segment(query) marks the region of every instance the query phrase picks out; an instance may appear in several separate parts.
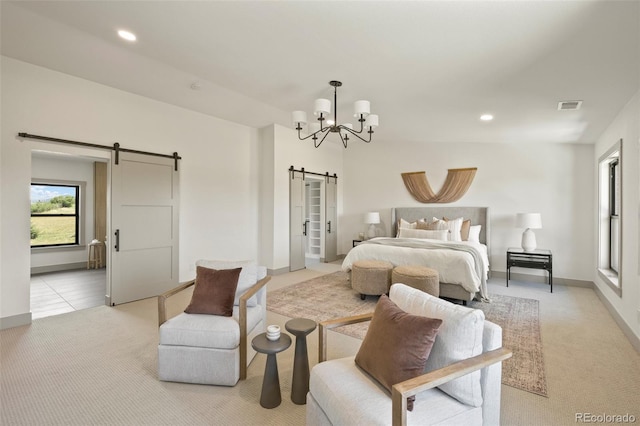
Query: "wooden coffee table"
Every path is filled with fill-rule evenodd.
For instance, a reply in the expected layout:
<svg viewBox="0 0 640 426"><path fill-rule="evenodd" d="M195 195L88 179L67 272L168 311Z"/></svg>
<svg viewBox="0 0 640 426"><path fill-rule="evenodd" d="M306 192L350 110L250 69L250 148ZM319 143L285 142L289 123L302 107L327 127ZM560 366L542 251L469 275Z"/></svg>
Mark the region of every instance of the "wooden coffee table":
<svg viewBox="0 0 640 426"><path fill-rule="evenodd" d="M252 339L252 347L258 352L267 354L267 358L264 375L260 401L260 405L265 408L274 408L280 405L281 401L281 396L278 371L276 354L285 350L291 345L291 339L289 335L281 333L280 338L274 341L268 340L265 333L261 333Z"/></svg>

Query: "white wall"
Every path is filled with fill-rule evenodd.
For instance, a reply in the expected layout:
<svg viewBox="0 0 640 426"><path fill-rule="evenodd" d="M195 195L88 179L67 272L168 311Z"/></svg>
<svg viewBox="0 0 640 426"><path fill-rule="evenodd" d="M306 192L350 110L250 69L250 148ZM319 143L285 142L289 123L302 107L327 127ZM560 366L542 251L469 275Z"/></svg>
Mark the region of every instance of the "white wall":
<svg viewBox="0 0 640 426"><path fill-rule="evenodd" d="M640 91L631 100L597 141L591 166L597 174L599 158L618 141L622 138L622 212L621 216L622 226L621 286L622 294L620 298L600 277L596 272L598 249L596 240L592 252L592 273L594 277L594 281L599 290L618 313L622 319L636 335L640 340L640 231L639 227L640 213L640 135L639 127L640 114ZM598 215L595 211L592 220L593 232L597 234L597 221ZM593 197L596 201L598 197L597 180L594 179Z"/></svg>
<svg viewBox="0 0 640 426"><path fill-rule="evenodd" d="M435 193L441 188L449 168L478 167L476 176L467 193L457 202L443 205L472 206L486 206L490 208L491 224L491 270L506 271L506 249L511 246L520 247L523 229L515 228L515 215L519 212L538 212L542 214L543 228L535 231L538 247L551 249L553 253L554 278L592 281L593 211L592 185L594 178L592 167L593 145L557 144L528 144L510 143L480 144L460 143L452 144L387 142L375 140L369 144L352 143L345 154L344 214L342 218L341 248L344 253L351 247L351 240L364 230L363 214L368 211L380 211L383 224L388 236L390 229L390 208L425 205L414 200L405 187L401 177L402 172L426 171L427 177ZM534 274L543 272L527 269L526 273Z"/></svg>
<svg viewBox="0 0 640 426"><path fill-rule="evenodd" d="M80 233L82 249L75 248L71 249L58 248L54 249L33 249L31 255L31 268L47 266L83 263L87 262L87 250L83 247L95 237L94 220L94 162L77 157L65 156L48 157L32 156L32 178L84 182L85 191L81 196L81 202L85 208L81 212L83 228Z"/></svg>
<svg viewBox="0 0 640 426"><path fill-rule="evenodd" d="M29 186L31 178L31 149L68 152L104 158L109 152L20 139L16 137L18 131L107 145L118 142L125 148L170 154L176 151L182 156L180 166L180 280L185 280L195 275L193 263L199 258L237 259L258 257L258 169L257 130L152 100L136 95L2 56L1 71L2 98L1 161L1 199L0 319L20 316L29 312L29 270L30 266L29 229Z"/></svg>
<svg viewBox="0 0 640 426"><path fill-rule="evenodd" d="M261 209L264 213L261 219L263 228L263 244L261 249L263 258L272 257L266 266L273 271L289 267L289 174L288 169L292 166L299 171L303 167L307 172L338 174L338 236L344 232L341 221L342 213L343 164L343 145L328 140L331 136L318 148L314 148L313 140L299 141L296 130L278 125L273 125L262 129L260 133L264 151L262 156L263 166L262 196L265 203Z"/></svg>

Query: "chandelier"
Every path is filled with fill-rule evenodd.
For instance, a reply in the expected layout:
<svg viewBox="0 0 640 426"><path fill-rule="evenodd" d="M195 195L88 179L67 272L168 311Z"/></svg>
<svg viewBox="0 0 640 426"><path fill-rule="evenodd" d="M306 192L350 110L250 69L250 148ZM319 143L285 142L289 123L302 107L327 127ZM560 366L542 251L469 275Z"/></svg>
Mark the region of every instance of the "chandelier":
<svg viewBox="0 0 640 426"><path fill-rule="evenodd" d="M308 136L302 137L301 133L303 126L307 124L307 114L303 111L294 111L292 114L295 127L298 132L298 139L303 140L310 138L314 141L315 148L318 148L330 133L338 133L345 148L346 148L351 135L367 143L371 142L373 131L378 125L378 115L374 114L370 114L370 102L365 100L359 100L354 103L354 117L360 122L360 129L356 131L351 123L337 124L337 88L343 84L336 80L328 82L334 89L334 113L333 120L329 119L331 112L331 102L327 99L316 99L314 103L314 114L317 118L318 123L308 123ZM369 134L367 139L361 136L362 132Z"/></svg>

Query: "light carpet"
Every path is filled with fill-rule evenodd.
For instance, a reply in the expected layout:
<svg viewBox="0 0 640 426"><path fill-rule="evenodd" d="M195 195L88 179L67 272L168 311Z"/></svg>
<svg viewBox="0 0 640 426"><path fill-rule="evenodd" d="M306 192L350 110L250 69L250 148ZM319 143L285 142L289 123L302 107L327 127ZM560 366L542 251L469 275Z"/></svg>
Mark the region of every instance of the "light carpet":
<svg viewBox="0 0 640 426"><path fill-rule="evenodd" d="M539 322L539 308L537 300L498 295L491 295L492 303L472 302L471 307L484 311L486 319L501 326L503 330L503 346L512 349L513 357L503 363L503 384L547 397L547 390ZM289 317L305 317L318 321L370 312L374 310L378 298L369 296L365 300L361 300L358 293L351 289L348 272L335 272L268 293L268 310ZM368 322L333 329L336 331L363 340L368 327Z"/></svg>

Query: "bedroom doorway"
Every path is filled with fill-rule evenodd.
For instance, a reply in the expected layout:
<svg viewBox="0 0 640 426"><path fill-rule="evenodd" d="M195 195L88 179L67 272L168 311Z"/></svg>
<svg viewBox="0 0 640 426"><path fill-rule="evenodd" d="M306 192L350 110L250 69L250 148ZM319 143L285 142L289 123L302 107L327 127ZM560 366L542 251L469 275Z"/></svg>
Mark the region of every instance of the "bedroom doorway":
<svg viewBox="0 0 640 426"><path fill-rule="evenodd" d="M314 264L333 261L337 259L337 179L333 177L315 177L311 175L323 176L308 172L304 173L290 170L291 175L290 184L290 271L302 269Z"/></svg>

